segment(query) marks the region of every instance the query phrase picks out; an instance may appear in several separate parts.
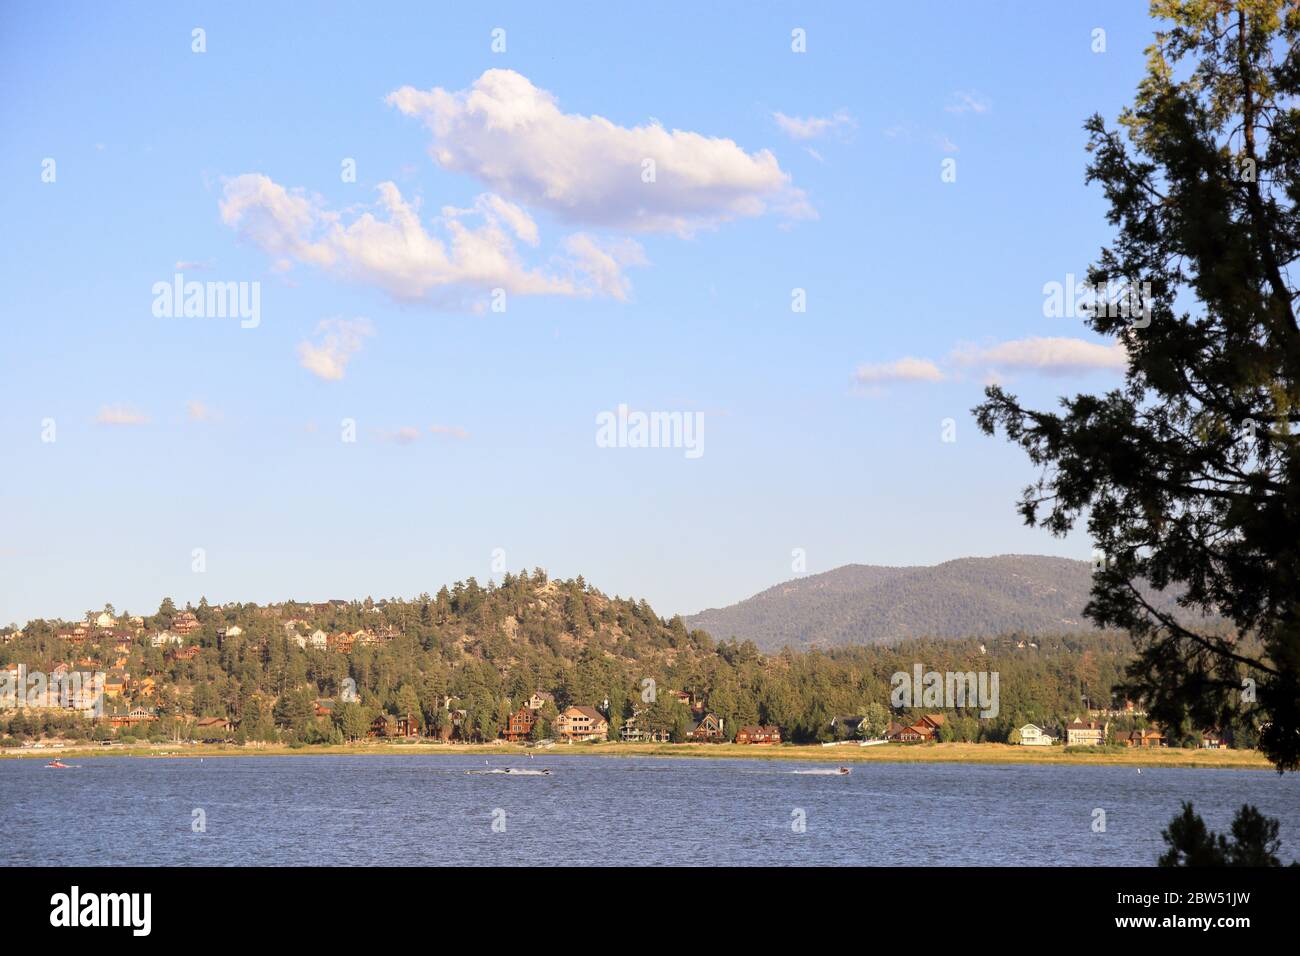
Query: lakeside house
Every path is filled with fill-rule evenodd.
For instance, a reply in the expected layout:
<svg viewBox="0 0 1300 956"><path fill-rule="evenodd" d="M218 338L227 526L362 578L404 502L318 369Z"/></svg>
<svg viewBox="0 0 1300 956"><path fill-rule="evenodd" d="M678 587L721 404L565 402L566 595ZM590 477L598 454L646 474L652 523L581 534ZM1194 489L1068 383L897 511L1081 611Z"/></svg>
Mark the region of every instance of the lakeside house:
<svg viewBox="0 0 1300 956"><path fill-rule="evenodd" d="M638 723L643 711L637 709L633 714L625 720L620 731L620 739L625 742L669 742L671 738L671 731L664 729L646 729Z"/></svg>
<svg viewBox="0 0 1300 956"><path fill-rule="evenodd" d="M555 731L560 738L570 741L601 740L607 738L609 726L605 717L594 708L583 706L570 706L560 713L555 722Z"/></svg>
<svg viewBox="0 0 1300 956"><path fill-rule="evenodd" d="M781 736L779 728L774 725L745 725L736 733L735 744L774 745L781 743Z"/></svg>
<svg viewBox="0 0 1300 956"><path fill-rule="evenodd" d="M372 721L371 727L368 735L372 737L391 738L409 738L418 736L419 732L418 722L414 716L409 713L401 717L388 714L381 714Z"/></svg>
<svg viewBox="0 0 1300 956"><path fill-rule="evenodd" d="M531 708L525 703L508 716L503 735L506 740L512 742L529 739L535 724L540 718L535 710Z"/></svg>
<svg viewBox="0 0 1300 956"><path fill-rule="evenodd" d="M1105 743L1108 726L1106 722L1088 721L1081 721L1076 719L1065 726L1066 746L1099 746Z"/></svg>
<svg viewBox="0 0 1300 956"><path fill-rule="evenodd" d="M706 713L692 729L687 737L693 742L722 742L725 738L724 719L712 713Z"/></svg>
<svg viewBox="0 0 1300 956"><path fill-rule="evenodd" d="M1149 728L1144 730L1136 729L1132 731L1124 741L1126 746L1140 748L1153 748L1166 746L1165 736L1157 728Z"/></svg>
<svg viewBox="0 0 1300 956"><path fill-rule="evenodd" d="M235 728L233 722L227 718L223 717L205 717L199 719L195 725L197 731L204 733L218 732L223 733L232 731Z"/></svg>
<svg viewBox="0 0 1300 956"><path fill-rule="evenodd" d="M126 714L110 715L107 719L111 726L115 728L127 728L159 719L155 712L146 708L137 707L132 709Z"/></svg>
<svg viewBox="0 0 1300 956"><path fill-rule="evenodd" d="M1018 729L1021 746L1049 746L1057 743L1056 739L1048 734L1044 729L1033 723L1028 723Z"/></svg>
<svg viewBox="0 0 1300 956"><path fill-rule="evenodd" d="M909 724L905 724L895 721L891 721L886 732L886 739L892 742L912 743L937 740L939 730L944 724L946 720L945 715L937 713L926 714Z"/></svg>
<svg viewBox="0 0 1300 956"><path fill-rule="evenodd" d="M832 718L829 725L832 732L838 735L842 734L848 737L860 736L867 717L859 715L836 717Z"/></svg>

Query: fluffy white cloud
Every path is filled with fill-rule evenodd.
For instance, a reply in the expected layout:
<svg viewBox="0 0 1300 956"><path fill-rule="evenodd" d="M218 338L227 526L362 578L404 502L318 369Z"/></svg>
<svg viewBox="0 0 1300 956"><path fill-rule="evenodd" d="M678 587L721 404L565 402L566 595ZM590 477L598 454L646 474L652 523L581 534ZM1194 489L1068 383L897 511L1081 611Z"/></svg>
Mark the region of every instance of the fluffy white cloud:
<svg viewBox="0 0 1300 956"><path fill-rule="evenodd" d="M501 288L512 294L582 296L605 293L625 298L630 285L620 267L642 263L644 258L625 248L612 259L620 272L610 275L610 262L593 256L584 242L574 246L578 254L552 272L526 268L516 251L515 239L535 247L539 242L537 224L523 208L495 194L480 195L471 209L443 208L438 219L446 239L428 232L420 221L418 203L408 203L392 181L377 186L382 218L367 210L345 223L342 216L302 193L291 191L261 174L245 174L227 181L220 207L223 222L276 258L278 268L289 269L295 262L315 266L339 277L380 287L397 299L457 307L464 304L467 293ZM470 226L463 220L474 216L482 222Z"/></svg>
<svg viewBox="0 0 1300 956"><path fill-rule="evenodd" d="M863 385L878 385L897 382L920 381L942 381L945 376L936 364L930 360L906 357L889 363L873 364L864 364L858 367L854 376L856 383Z"/></svg>
<svg viewBox="0 0 1300 956"><path fill-rule="evenodd" d="M731 140L680 130L669 131L655 121L636 127L623 127L604 118L561 112L553 95L512 70L494 69L484 72L469 89L453 91L437 88L421 91L407 85L389 94L386 101L404 114L423 120L432 134L431 157L441 168L474 176L501 195L576 223L641 232L670 232L685 236L730 220L761 215L771 207L793 218L815 217L815 213L768 149L750 153ZM647 160L654 162L654 182L643 180Z"/></svg>
<svg viewBox="0 0 1300 956"><path fill-rule="evenodd" d="M828 117L796 117L788 116L778 111L771 114L783 132L794 139L803 140L818 138L829 132L842 129L850 129L857 125L848 111L840 110Z"/></svg>
<svg viewBox="0 0 1300 956"><path fill-rule="evenodd" d="M360 351L364 338L373 334L373 328L367 319L327 319L318 323L315 332L318 342L304 341L299 344L298 351L301 365L318 377L332 381L341 380L344 376L347 364L356 353Z"/></svg>
<svg viewBox="0 0 1300 956"><path fill-rule="evenodd" d="M101 406L95 420L97 424L128 426L143 425L149 423L149 418L144 414L126 405L116 405L112 406Z"/></svg>
<svg viewBox="0 0 1300 956"><path fill-rule="evenodd" d="M950 359L956 364L964 366L983 366L993 370L1029 370L1058 374L1102 369L1123 371L1128 365L1127 353L1122 343L1102 344L1074 338L1058 337L1033 337L1001 343L990 347L964 347L954 351Z"/></svg>

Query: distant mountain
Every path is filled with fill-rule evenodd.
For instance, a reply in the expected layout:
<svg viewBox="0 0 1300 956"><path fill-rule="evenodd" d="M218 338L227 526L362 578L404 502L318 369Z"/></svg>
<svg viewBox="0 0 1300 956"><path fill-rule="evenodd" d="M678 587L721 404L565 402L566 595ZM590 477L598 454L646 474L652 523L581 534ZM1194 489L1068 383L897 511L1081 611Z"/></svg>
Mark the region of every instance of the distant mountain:
<svg viewBox="0 0 1300 956"><path fill-rule="evenodd" d="M1090 562L1036 555L1005 555L986 558L963 558L932 566L899 567L851 565L779 584L729 607L705 610L684 619L689 628L701 628L717 639L749 639L766 651L790 647L876 644L921 637L955 638L989 636L1015 631L1046 633L1087 630L1094 626L1081 615L1091 588Z"/></svg>

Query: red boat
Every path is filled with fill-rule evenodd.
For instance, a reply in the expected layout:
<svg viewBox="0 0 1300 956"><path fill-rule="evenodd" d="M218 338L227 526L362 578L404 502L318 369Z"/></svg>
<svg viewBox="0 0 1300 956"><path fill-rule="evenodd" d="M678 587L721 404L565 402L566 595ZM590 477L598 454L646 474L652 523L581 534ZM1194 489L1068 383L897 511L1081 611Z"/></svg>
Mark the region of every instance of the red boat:
<svg viewBox="0 0 1300 956"><path fill-rule="evenodd" d="M64 769L71 767L57 759L45 764L45 768Z"/></svg>

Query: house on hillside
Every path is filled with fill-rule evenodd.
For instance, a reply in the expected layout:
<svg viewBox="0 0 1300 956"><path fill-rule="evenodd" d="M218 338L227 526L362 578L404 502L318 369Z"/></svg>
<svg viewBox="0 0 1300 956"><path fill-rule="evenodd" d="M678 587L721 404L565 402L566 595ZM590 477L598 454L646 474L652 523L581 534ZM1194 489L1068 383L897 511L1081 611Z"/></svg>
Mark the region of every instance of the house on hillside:
<svg viewBox="0 0 1300 956"><path fill-rule="evenodd" d="M560 713L555 722L555 731L560 738L570 741L577 740L601 740L607 738L609 726L605 717L594 708L583 706L570 706Z"/></svg>
<svg viewBox="0 0 1300 956"><path fill-rule="evenodd" d="M150 641L152 647L159 648L169 645L179 646L183 643L183 639L179 634L165 630L151 636Z"/></svg>
<svg viewBox="0 0 1300 956"><path fill-rule="evenodd" d="M555 699L552 693L540 691L536 691L527 700L526 705L530 710L537 711L541 710L547 703L554 703Z"/></svg>

